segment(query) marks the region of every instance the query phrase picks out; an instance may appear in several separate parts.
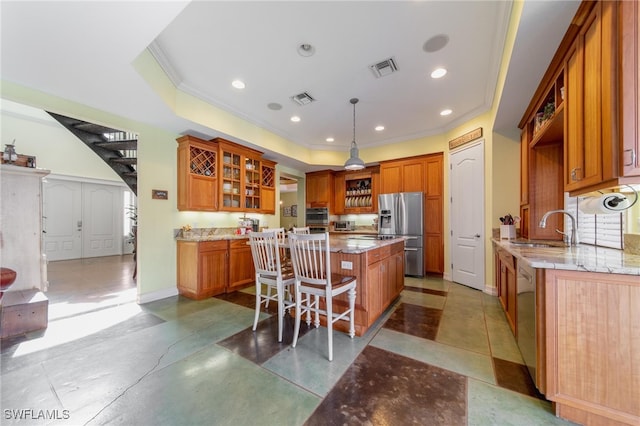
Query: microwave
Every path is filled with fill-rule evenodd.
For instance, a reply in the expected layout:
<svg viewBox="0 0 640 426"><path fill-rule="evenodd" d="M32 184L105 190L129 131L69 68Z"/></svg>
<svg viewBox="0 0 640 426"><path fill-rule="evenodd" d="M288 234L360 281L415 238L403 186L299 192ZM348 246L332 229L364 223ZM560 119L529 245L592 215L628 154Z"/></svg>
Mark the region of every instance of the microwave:
<svg viewBox="0 0 640 426"><path fill-rule="evenodd" d="M334 224L334 230L337 231L351 231L355 229L355 221L336 221Z"/></svg>

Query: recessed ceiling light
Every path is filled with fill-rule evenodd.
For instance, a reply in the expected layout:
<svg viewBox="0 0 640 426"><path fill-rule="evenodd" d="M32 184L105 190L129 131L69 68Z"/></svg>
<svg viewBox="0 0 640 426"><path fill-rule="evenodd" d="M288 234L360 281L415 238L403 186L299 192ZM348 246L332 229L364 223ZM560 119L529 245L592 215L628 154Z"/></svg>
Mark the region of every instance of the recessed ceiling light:
<svg viewBox="0 0 640 426"><path fill-rule="evenodd" d="M326 137L326 142L334 142L334 138L332 137L328 137L327 139Z"/></svg>
<svg viewBox="0 0 640 426"><path fill-rule="evenodd" d="M299 55L304 57L308 57L312 56L315 52L315 47L310 44L306 43L302 43L304 44L300 44L297 48L297 51Z"/></svg>
<svg viewBox="0 0 640 426"><path fill-rule="evenodd" d="M447 74L447 70L443 68L438 68L434 70L433 70L431 74L430 75L432 78L437 79L442 77Z"/></svg>
<svg viewBox="0 0 640 426"><path fill-rule="evenodd" d="M378 131L382 131L386 128L384 127L385 126L379 125L375 127L375 130Z"/></svg>
<svg viewBox="0 0 640 426"><path fill-rule="evenodd" d="M234 88L239 89L243 89L245 88L245 84L243 81L239 80L235 80L231 83Z"/></svg>
<svg viewBox="0 0 640 426"><path fill-rule="evenodd" d="M452 110L450 109L445 109L440 112L441 117L442 116L446 116L451 114L452 112Z"/></svg>
<svg viewBox="0 0 640 426"><path fill-rule="evenodd" d="M293 116L289 119L293 122L299 122L301 120L299 116Z"/></svg>
<svg viewBox="0 0 640 426"><path fill-rule="evenodd" d="M282 105L278 103L270 103L266 106L270 109L276 111L282 109Z"/></svg>

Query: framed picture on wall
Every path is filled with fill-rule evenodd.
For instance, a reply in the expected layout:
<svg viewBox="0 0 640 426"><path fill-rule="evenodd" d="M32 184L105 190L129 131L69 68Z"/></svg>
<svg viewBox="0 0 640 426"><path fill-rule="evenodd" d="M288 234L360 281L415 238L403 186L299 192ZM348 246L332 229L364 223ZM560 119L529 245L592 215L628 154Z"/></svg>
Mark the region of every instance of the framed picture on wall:
<svg viewBox="0 0 640 426"><path fill-rule="evenodd" d="M291 216L293 217L297 217L297 205L292 205L291 208Z"/></svg>
<svg viewBox="0 0 640 426"><path fill-rule="evenodd" d="M284 215L286 217L291 216L291 207L287 206L286 205L283 209L283 217Z"/></svg>

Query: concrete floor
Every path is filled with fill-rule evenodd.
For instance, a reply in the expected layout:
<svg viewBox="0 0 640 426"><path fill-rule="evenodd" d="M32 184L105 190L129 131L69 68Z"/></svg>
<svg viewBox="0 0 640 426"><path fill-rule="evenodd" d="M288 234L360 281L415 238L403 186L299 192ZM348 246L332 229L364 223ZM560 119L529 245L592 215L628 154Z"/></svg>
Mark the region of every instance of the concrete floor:
<svg viewBox="0 0 640 426"><path fill-rule="evenodd" d="M284 343L277 343L274 317L265 311L256 333L251 331L254 314L252 288L229 296L194 301L177 296L144 305L136 305L131 255L49 263L50 326L45 330L1 341L2 424L37 425L123 424L128 425L269 425L336 424L399 425L403 424L484 425L540 425L569 424L551 415L550 403L537 394L529 378L497 298L438 278L406 278L403 294L364 336L351 339L343 333L334 332L334 362L326 359L326 328L306 330L295 349L290 347L292 321L288 321Z"/></svg>

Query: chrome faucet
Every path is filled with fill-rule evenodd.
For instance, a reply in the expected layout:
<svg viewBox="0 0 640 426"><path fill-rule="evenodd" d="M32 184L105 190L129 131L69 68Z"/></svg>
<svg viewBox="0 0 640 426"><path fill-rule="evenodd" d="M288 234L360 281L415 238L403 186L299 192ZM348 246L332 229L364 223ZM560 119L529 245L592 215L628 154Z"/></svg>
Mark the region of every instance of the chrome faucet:
<svg viewBox="0 0 640 426"><path fill-rule="evenodd" d="M572 228L570 242L570 246L577 246L578 244L576 221L575 217L569 212L565 210L552 210L545 213L541 219L539 223L539 227L546 228L546 220L551 214L558 213L566 214L571 220L572 224ZM566 236L567 234L556 229L556 233L557 232Z"/></svg>

